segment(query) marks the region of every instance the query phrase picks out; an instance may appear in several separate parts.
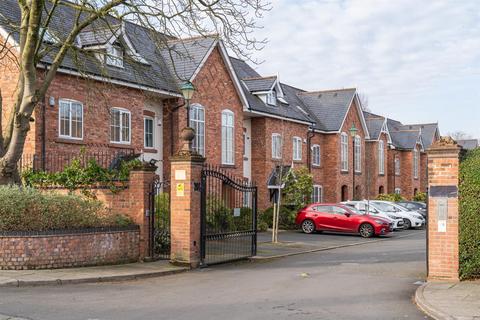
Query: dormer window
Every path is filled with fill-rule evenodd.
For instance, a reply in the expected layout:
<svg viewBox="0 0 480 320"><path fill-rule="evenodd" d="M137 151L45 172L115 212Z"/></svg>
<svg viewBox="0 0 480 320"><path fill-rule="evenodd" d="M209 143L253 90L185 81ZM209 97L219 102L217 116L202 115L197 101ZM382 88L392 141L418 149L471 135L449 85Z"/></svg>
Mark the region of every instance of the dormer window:
<svg viewBox="0 0 480 320"><path fill-rule="evenodd" d="M274 106L278 105L277 104L277 95L275 90L271 90L267 95L267 104Z"/></svg>
<svg viewBox="0 0 480 320"><path fill-rule="evenodd" d="M105 61L107 65L116 67L123 68L124 51L123 50L120 46L113 45L108 47L107 48L106 52L107 52L106 56Z"/></svg>
<svg viewBox="0 0 480 320"><path fill-rule="evenodd" d="M42 40L44 43L51 44L58 44L59 42L58 38L51 33L50 30L46 29L43 27L41 27L39 32L41 36L42 34L43 36Z"/></svg>

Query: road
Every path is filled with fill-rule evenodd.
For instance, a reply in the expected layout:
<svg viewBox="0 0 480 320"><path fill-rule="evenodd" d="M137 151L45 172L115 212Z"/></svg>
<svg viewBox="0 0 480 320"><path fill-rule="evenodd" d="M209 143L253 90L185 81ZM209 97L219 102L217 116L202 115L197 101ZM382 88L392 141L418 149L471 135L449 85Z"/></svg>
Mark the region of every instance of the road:
<svg viewBox="0 0 480 320"><path fill-rule="evenodd" d="M427 319L412 302L412 297L417 287L415 283L425 277L425 231L411 231L404 236L359 246L297 256L266 262L248 262L218 266L166 277L119 283L23 288L1 288L0 293L0 313L36 320L83 320L90 319L109 320L130 319L207 320L226 319L230 320L245 319Z"/></svg>

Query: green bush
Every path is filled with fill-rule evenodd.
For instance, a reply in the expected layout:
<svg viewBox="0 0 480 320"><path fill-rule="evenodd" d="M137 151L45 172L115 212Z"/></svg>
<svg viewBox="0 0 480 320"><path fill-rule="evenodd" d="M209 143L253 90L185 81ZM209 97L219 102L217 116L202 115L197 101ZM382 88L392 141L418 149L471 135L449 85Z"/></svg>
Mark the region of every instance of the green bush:
<svg viewBox="0 0 480 320"><path fill-rule="evenodd" d="M396 202L404 200L404 198L399 194L394 193L392 194L381 194L375 199L378 200L385 201Z"/></svg>
<svg viewBox="0 0 480 320"><path fill-rule="evenodd" d="M269 226L268 225L267 223L263 221L259 221L257 225L257 231L259 232L263 232L267 231Z"/></svg>
<svg viewBox="0 0 480 320"><path fill-rule="evenodd" d="M421 193L418 193L414 196L413 201L421 202L426 203L427 199L427 194L423 192L419 192Z"/></svg>
<svg viewBox="0 0 480 320"><path fill-rule="evenodd" d="M209 197L207 200L207 206L206 227L208 232L222 232L243 231L252 230L252 209L247 207L240 207L240 216L234 216L234 208L229 208L223 200L217 197Z"/></svg>
<svg viewBox="0 0 480 320"><path fill-rule="evenodd" d="M285 206L281 206L280 210L279 225L279 229L285 229L290 230L296 228L295 221L297 212ZM273 222L273 207L270 207L260 214L259 221L266 224L270 228L272 228Z"/></svg>
<svg viewBox="0 0 480 320"><path fill-rule="evenodd" d="M283 190L283 204L287 205L295 210L299 210L309 203L313 190L313 177L306 167L300 167L290 171L286 176L284 180L285 186Z"/></svg>
<svg viewBox="0 0 480 320"><path fill-rule="evenodd" d="M117 215L109 215L107 211L99 201L85 199L79 196L71 195L63 195L55 193L44 193L32 188L23 188L12 186L0 186L0 231L40 231L97 227L133 225L133 222L128 217Z"/></svg>
<svg viewBox="0 0 480 320"><path fill-rule="evenodd" d="M460 277L462 280L480 277L480 148L467 153L460 166L459 207L460 214L459 223L459 249Z"/></svg>

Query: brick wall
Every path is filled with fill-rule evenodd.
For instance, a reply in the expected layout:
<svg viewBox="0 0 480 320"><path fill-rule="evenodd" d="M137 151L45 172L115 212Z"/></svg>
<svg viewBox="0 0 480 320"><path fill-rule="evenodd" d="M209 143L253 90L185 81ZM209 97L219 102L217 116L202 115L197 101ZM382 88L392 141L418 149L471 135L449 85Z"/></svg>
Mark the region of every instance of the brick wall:
<svg viewBox="0 0 480 320"><path fill-rule="evenodd" d="M100 231L93 230L89 232L79 233L74 232L61 234L29 235L0 235L0 269L9 270L36 269L48 269L125 263L139 261L139 230L134 230Z"/></svg>
<svg viewBox="0 0 480 320"><path fill-rule="evenodd" d="M401 196L409 200L411 200L414 196L416 188L418 193L426 189L425 185L422 185L422 181L425 182L426 176L424 176L427 169L426 166L426 161L420 153L420 159L419 174L418 178L414 178L413 155L413 151L409 150L390 150L388 152L389 174L389 182L388 187L389 193L393 193L396 188L401 188ZM395 175L394 160L396 156L400 161L400 175ZM419 144L417 147L420 148Z"/></svg>
<svg viewBox="0 0 480 320"><path fill-rule="evenodd" d="M274 168L278 165L290 165L293 163L294 168L296 167L307 166L307 144L308 126L303 124L296 123L272 118L261 117L257 118L252 118L252 132L251 136L252 156L252 180L258 185L258 208L261 210L265 209L271 205L269 192L267 188L267 181ZM277 133L283 135L282 154L282 159L272 159L272 134ZM302 140L302 156L300 161L293 161L293 137L300 137Z"/></svg>
<svg viewBox="0 0 480 320"><path fill-rule="evenodd" d="M234 174L239 176L243 176L243 106L239 98L236 90L220 52L217 46L212 52L192 83L196 89L192 99L191 104L199 104L204 107L205 113L205 156L209 164L220 166ZM182 142L179 137L180 132L186 125L186 108L182 107L178 109L173 110L179 103L175 101L171 101L169 107L164 109L164 141L166 150L164 160L164 172L168 175L170 171L170 162L168 158L176 153L182 147ZM234 113L234 149L235 153L233 166L229 165L222 165L221 160L221 111L227 109Z"/></svg>
<svg viewBox="0 0 480 320"><path fill-rule="evenodd" d="M458 281L459 277L459 243L458 239L459 233L459 204L458 195L450 193L441 195L437 191L435 195L430 194L429 201L428 230L428 280ZM428 151L428 164L429 186L430 190L437 187L451 187L458 188L459 182L459 156L460 148L452 142L434 144ZM440 201L446 201L447 213L445 230L441 230L438 219L439 215L438 208Z"/></svg>

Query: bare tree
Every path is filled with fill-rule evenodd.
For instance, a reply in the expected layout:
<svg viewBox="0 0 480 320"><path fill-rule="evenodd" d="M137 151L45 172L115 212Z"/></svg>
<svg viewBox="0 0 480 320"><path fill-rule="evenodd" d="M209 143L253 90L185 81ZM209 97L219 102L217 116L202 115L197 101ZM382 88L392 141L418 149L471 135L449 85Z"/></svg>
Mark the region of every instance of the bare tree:
<svg viewBox="0 0 480 320"><path fill-rule="evenodd" d="M360 92L358 95L362 108L363 112L364 111L370 112L371 111L369 107L369 102L368 95Z"/></svg>
<svg viewBox="0 0 480 320"><path fill-rule="evenodd" d="M463 140L472 139L472 136L462 131L454 131L446 134L449 136L453 138L453 139L458 141L459 140Z"/></svg>
<svg viewBox="0 0 480 320"><path fill-rule="evenodd" d="M76 45L78 36L84 31L99 28L116 31L121 24L127 22L157 31L156 46L162 49L168 40L193 36L204 36L215 34L223 40L228 48L241 57L249 59L251 50L261 48L264 41L259 41L253 37L252 33L257 26L256 21L270 5L262 0L1 0L18 6L21 14L17 22L0 11L0 26L8 32L0 40L0 60L10 66L14 65L19 70L13 106L8 111L9 118L0 130L0 184L19 183L17 164L22 155L34 110L45 98L46 93L66 57L71 55L77 66L78 71L82 73L82 66L86 63L81 59L82 48ZM75 12L73 21L63 21L64 34L49 34L50 27L61 9L66 8ZM39 64L47 55L51 61L42 76L36 71ZM2 107L0 98L0 121L2 118ZM45 41L53 37L57 41Z"/></svg>

